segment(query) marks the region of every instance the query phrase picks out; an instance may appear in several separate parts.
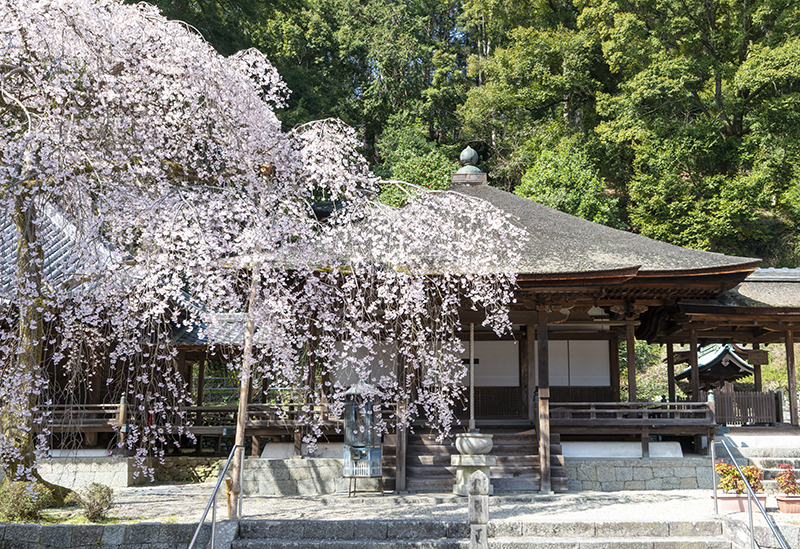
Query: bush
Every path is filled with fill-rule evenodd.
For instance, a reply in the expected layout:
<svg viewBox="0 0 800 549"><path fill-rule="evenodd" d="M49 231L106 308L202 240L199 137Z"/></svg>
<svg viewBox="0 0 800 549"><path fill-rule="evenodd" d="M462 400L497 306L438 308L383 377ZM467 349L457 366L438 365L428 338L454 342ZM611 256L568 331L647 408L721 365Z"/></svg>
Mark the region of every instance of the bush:
<svg viewBox="0 0 800 549"><path fill-rule="evenodd" d="M779 467L783 472L776 478L779 486L780 492L786 495L800 495L800 486L797 479L792 465L783 463L779 464Z"/></svg>
<svg viewBox="0 0 800 549"><path fill-rule="evenodd" d="M54 501L51 491L42 483L19 481L6 483L0 493L0 518L3 522L22 521L35 521L40 518L42 510L52 505Z"/></svg>
<svg viewBox="0 0 800 549"><path fill-rule="evenodd" d="M92 522L98 522L107 518L107 513L113 506L113 491L110 487L97 483L93 483L82 490L73 492L67 497L67 502L71 503L75 503L83 507L86 518Z"/></svg>
<svg viewBox="0 0 800 549"><path fill-rule="evenodd" d="M746 487L734 465L719 460L715 465L715 472L720 476L720 481L717 487L728 493L742 494L746 492ZM763 488L762 484L763 474L760 469L754 466L746 466L741 468L744 475L754 492L762 492Z"/></svg>

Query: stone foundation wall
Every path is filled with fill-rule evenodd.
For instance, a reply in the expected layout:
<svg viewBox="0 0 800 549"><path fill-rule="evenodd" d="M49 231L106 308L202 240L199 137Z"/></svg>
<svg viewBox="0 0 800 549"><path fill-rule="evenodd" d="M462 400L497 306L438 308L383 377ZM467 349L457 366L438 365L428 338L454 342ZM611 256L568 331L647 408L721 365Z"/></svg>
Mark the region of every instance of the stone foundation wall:
<svg viewBox="0 0 800 549"><path fill-rule="evenodd" d="M347 492L350 480L342 478L343 470L343 460L332 458L314 458L310 459L246 459L243 480L243 490L245 495L283 495L290 496L331 494L337 492ZM357 479L357 491L376 491L378 487L378 479Z"/></svg>
<svg viewBox="0 0 800 549"><path fill-rule="evenodd" d="M220 460L220 458L187 456L168 456L164 458L164 463L156 466L155 476L157 481L166 482L205 482L219 478L220 464L224 464L225 460Z"/></svg>
<svg viewBox="0 0 800 549"><path fill-rule="evenodd" d="M187 549L198 524L180 524L138 523L136 524L87 525L0 524L0 549L86 549L90 548L105 549ZM217 547L222 548L226 546L222 541L228 541L227 548L238 529L238 522L218 522ZM211 524L204 524L195 547L204 549L209 545Z"/></svg>
<svg viewBox="0 0 800 549"><path fill-rule="evenodd" d="M569 489L579 491L660 490L712 488L711 458L651 459L577 459L565 458Z"/></svg>
<svg viewBox="0 0 800 549"><path fill-rule="evenodd" d="M42 462L40 469L40 473L44 479L55 484L73 489L85 487L92 483L97 483L112 487L124 487L143 484L148 481L142 474L134 475L135 470L133 458L113 457L78 457L74 458L55 458Z"/></svg>

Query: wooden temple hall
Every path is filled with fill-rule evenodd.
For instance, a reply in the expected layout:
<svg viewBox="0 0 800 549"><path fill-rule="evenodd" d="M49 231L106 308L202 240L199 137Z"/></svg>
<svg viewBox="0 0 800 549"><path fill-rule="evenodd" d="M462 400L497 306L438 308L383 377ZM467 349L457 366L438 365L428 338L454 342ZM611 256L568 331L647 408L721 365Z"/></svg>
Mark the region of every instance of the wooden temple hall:
<svg viewBox="0 0 800 549"><path fill-rule="evenodd" d="M515 303L510 314L514 333L501 338L480 328L483 319L480 312L464 311L461 316L463 341L473 340L475 424L482 432L495 434L493 453L503 465L492 479L495 490L567 490L562 441L635 441L641 444L642 457L649 457L651 442L663 440L679 441L687 452L702 453L702 441L712 439L720 420L704 392L715 384L701 381L700 348L714 344L734 344L755 376L756 389L760 391L760 366L766 363L763 344L785 344L790 418L781 418L773 397L770 413L754 418L740 412L738 421L774 424L783 420L798 426L796 371L794 347L795 332L800 331L800 273L792 270L758 270L759 260L682 248L583 220L487 185L485 175L469 164L453 176L451 191L488 202L508 213L529 237L523 257L513 268L518 274ZM402 491L448 491L455 481L448 455L454 452L450 441L439 444L420 429L384 436L384 484ZM203 405L206 349L201 341L177 338L180 367L189 381L193 367L200 366L193 390L197 397L194 433L211 439L233 434L235 407ZM670 389L663 402L637 402L636 368L621 369L618 350L626 343L628 364L633 364L636 339L666 345ZM249 408L246 433L253 438L253 455L269 456L269 448L282 442L301 452L290 403L277 410L275 404L253 403ZM118 403L94 401L96 415L84 413L83 431L109 434L120 421ZM690 401L676 401L675 379L684 370ZM336 442L335 423L331 420L328 440ZM678 354L675 349L688 346L688 350ZM624 381L628 391L619 390Z"/></svg>

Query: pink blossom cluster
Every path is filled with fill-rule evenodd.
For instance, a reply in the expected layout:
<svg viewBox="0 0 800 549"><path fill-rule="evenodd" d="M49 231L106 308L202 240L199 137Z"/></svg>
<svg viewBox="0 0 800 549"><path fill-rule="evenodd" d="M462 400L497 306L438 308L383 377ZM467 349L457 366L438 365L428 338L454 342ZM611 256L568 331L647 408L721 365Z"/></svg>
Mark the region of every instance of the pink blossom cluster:
<svg viewBox="0 0 800 549"><path fill-rule="evenodd" d="M344 390L356 379L368 381L384 403L408 403L383 421L383 429L423 417L447 434L463 401L459 309L485 309L487 325L501 333L509 328L507 311L513 299L514 270L525 236L509 219L487 204L452 192L426 193L400 210L376 202L376 182L360 153L357 133L336 119L314 122L284 133L275 114L290 93L269 61L252 49L224 59L190 27L164 18L148 4L125 6L115 0L0 0L0 206L7 235L0 272L0 401L4 420L0 450L6 469L21 477L33 472L32 445L42 457L48 449L53 404L79 404L101 386L127 401L131 424L124 442L143 463L146 455L160 455L185 432L191 397L179 372L174 335L178 329L193 332L247 381L259 378L293 393L291 398L303 403L309 443L321 434L320 406L341 415ZM314 213L314 201L333 202L336 212L324 222Z"/></svg>

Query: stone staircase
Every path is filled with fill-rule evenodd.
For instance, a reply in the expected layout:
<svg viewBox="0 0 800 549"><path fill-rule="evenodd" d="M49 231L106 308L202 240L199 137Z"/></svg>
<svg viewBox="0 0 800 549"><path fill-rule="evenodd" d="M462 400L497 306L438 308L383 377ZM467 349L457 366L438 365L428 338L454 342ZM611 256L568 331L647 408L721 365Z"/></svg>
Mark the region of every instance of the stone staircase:
<svg viewBox="0 0 800 549"><path fill-rule="evenodd" d="M305 548L324 549L385 548L468 549L469 525L465 522L457 522L414 520L330 520L259 520L240 522L238 535L231 545L231 549L262 549ZM723 523L718 521L682 522L542 522L490 521L488 531L490 549L538 549L579 548L584 549L618 547L629 549L731 549L735 546L723 536Z"/></svg>
<svg viewBox="0 0 800 549"><path fill-rule="evenodd" d="M797 475L800 476L800 448L796 449L784 448L739 448L739 452L747 459L750 465L754 465L758 467L762 470L764 478L763 485L765 493L771 494L775 494L779 493L777 478L782 472L778 464L784 463L791 464L794 468Z"/></svg>
<svg viewBox="0 0 800 549"><path fill-rule="evenodd" d="M520 432L516 430L499 430L489 431L485 429L481 432L493 434L493 447L490 455L496 458L497 466L490 468L491 480L495 492L520 491L538 491L540 486L538 447L536 435L530 431ZM452 440L448 439L441 443L437 442L435 435L423 434L409 434L406 464L406 480L408 492L451 492L454 484L456 468L451 466L450 456L458 453ZM551 460L551 488L557 492L563 492L568 490L565 462L562 454L559 435L552 433L550 446Z"/></svg>

